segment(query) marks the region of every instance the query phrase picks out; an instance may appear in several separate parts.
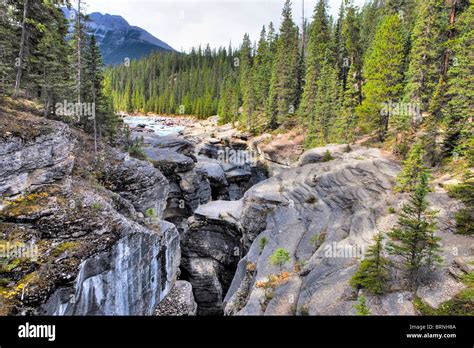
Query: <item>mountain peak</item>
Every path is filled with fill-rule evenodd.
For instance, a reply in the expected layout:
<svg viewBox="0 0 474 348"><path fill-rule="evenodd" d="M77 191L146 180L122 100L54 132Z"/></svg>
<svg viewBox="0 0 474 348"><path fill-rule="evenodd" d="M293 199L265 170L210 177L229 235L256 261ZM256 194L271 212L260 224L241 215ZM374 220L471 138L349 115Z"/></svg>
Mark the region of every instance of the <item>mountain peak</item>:
<svg viewBox="0 0 474 348"><path fill-rule="evenodd" d="M103 14L99 12L94 12L90 14L89 13L89 17L92 22L96 24L106 26L113 29L117 29L121 28L128 27L130 26L128 22L121 16L117 15L105 14Z"/></svg>
<svg viewBox="0 0 474 348"><path fill-rule="evenodd" d="M130 25L126 19L119 15L107 14L103 14L99 12L92 12L89 16L88 28L92 34L96 36L99 47L100 47L105 65L114 65L122 63L126 59L138 59L148 55L155 51L172 52L176 52L171 46L157 38L145 30L137 26ZM71 12L77 12L73 9L62 8L66 18L71 18Z"/></svg>

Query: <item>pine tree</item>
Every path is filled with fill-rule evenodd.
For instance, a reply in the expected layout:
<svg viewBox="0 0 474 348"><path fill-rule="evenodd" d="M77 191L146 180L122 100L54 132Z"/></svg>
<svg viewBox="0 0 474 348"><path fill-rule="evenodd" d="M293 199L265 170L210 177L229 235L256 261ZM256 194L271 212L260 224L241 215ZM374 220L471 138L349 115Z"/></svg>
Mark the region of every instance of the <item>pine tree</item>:
<svg viewBox="0 0 474 348"><path fill-rule="evenodd" d="M449 67L447 75L446 91L443 98L442 116L446 125L446 134L444 142L444 157L452 156L455 151L462 156L467 154L469 147L469 142L474 136L473 118L474 102L474 32L473 28L474 24L474 5L472 0L469 5L458 17L456 25L456 36L452 41L451 45L452 49L451 51L452 61Z"/></svg>
<svg viewBox="0 0 474 348"><path fill-rule="evenodd" d="M282 14L283 19L277 41L276 48L275 57L272 70L272 75L270 83L270 88L266 111L268 125L270 129L274 129L282 124L293 114L297 107L298 93L300 84L298 80L299 46L299 42L298 31L292 19L291 0L286 0Z"/></svg>
<svg viewBox="0 0 474 348"><path fill-rule="evenodd" d="M7 95L11 94L14 82L15 65L14 64L16 58L15 53L16 49L15 44L18 40L14 27L9 19L12 15L11 10L5 2L0 2L0 95Z"/></svg>
<svg viewBox="0 0 474 348"><path fill-rule="evenodd" d="M367 316L371 314L370 310L368 307L366 302L367 302L366 298L364 296L360 296L358 299L358 302L354 306L357 312L357 315L362 316Z"/></svg>
<svg viewBox="0 0 474 348"><path fill-rule="evenodd" d="M252 73L252 50L250 38L248 34L245 34L242 46L240 52L240 90L242 94L243 106L242 120L243 126L245 126L248 130L252 129L253 119L253 115L255 108L255 100L254 81Z"/></svg>
<svg viewBox="0 0 474 348"><path fill-rule="evenodd" d="M266 27L263 27L258 44L258 48L254 63L253 71L255 103L256 109L256 117L261 119L265 111L265 105L268 97L270 80L271 78L272 62L271 41L274 33L270 31L267 37ZM256 134L263 125L258 124L254 130Z"/></svg>
<svg viewBox="0 0 474 348"><path fill-rule="evenodd" d="M389 274L388 270L389 262L383 255L384 248L383 243L384 236L380 233L374 237L374 245L370 246L367 251L364 259L361 263L357 271L350 281L351 286L357 289L363 288L373 294L378 295L382 294L384 291L389 278Z"/></svg>
<svg viewBox="0 0 474 348"><path fill-rule="evenodd" d="M278 248L271 256L270 260L272 264L279 267L280 269L280 273L282 272L282 268L288 261L289 263L290 257L289 253L286 249L280 248Z"/></svg>
<svg viewBox="0 0 474 348"><path fill-rule="evenodd" d="M355 115L355 110L362 102L362 78L363 52L361 38L361 26L360 19L356 12L356 9L351 0L346 3L346 16L342 28L342 34L348 55L343 62L343 66L345 74L345 81L343 81L343 92L341 116L343 123L341 127L343 131L341 137L346 142L351 142L354 138L354 129L357 123Z"/></svg>
<svg viewBox="0 0 474 348"><path fill-rule="evenodd" d="M307 53L307 58L305 80L305 84L300 106L299 110L299 114L304 124L308 125L310 140L306 140L311 144L315 142L311 139L315 135L311 133L317 130L315 111L316 113L316 103L318 84L320 78L321 66L324 60L330 56L330 45L331 35L325 0L319 0L314 12L314 17L309 30Z"/></svg>
<svg viewBox="0 0 474 348"><path fill-rule="evenodd" d="M317 82L317 91L316 95L314 116L309 125L309 130L306 137L306 143L307 147L313 147L326 144L330 142L340 142L342 130L340 129L341 125L338 120L340 113L338 105L339 90L337 70L328 56L322 63L319 78Z"/></svg>
<svg viewBox="0 0 474 348"><path fill-rule="evenodd" d="M403 163L403 168L397 177L397 191L402 192L413 192L417 186L422 174L426 172L424 160L426 153L423 147L422 142L416 142L411 148L407 156L407 158Z"/></svg>
<svg viewBox="0 0 474 348"><path fill-rule="evenodd" d="M446 19L448 14L444 5L444 0L427 0L419 2L417 13L417 17L412 36L412 47L411 47L409 68L407 73L406 100L412 103L418 103L423 111L428 110L430 100L435 91L437 85L441 74L441 67L440 62L444 53L443 46L445 41L447 40L446 33L448 23Z"/></svg>
<svg viewBox="0 0 474 348"><path fill-rule="evenodd" d="M21 35L19 52L17 60L15 65L17 69L16 75L14 95L15 98L19 96L22 79L22 75L26 65L25 62L27 58L28 46L29 45L28 38L28 32L30 31L29 18L31 7L30 0L24 0L23 5L23 12L21 28Z"/></svg>
<svg viewBox="0 0 474 348"><path fill-rule="evenodd" d="M390 254L395 255L401 258L404 269L408 272L409 286L416 289L421 280L421 271L431 271L435 265L441 262L441 258L438 253L440 249L440 238L435 236L436 226L436 213L429 211L427 196L429 192L428 177L427 171L423 171L420 176L414 192L412 194L408 203L403 206L397 226L388 233L390 240L387 244L387 250Z"/></svg>
<svg viewBox="0 0 474 348"><path fill-rule="evenodd" d="M402 96L406 49L406 40L402 22L397 14L384 17L377 30L374 41L366 60L364 64L364 71L365 83L363 89L364 101L356 110L360 118L359 126L366 131L376 130L380 141L384 141L387 133L391 114L390 110L384 112L384 103L395 103L399 102Z"/></svg>
<svg viewBox="0 0 474 348"><path fill-rule="evenodd" d="M37 62L37 66L30 69L30 73L37 69L37 78L38 88L41 92L41 96L44 106L44 117L55 113L54 107L58 102L62 102L70 96L72 84L72 77L70 72L71 58L72 53L66 38L68 34L68 23L60 7L61 3L44 2L43 14L49 19L48 24L43 30L42 37L39 42L36 50Z"/></svg>

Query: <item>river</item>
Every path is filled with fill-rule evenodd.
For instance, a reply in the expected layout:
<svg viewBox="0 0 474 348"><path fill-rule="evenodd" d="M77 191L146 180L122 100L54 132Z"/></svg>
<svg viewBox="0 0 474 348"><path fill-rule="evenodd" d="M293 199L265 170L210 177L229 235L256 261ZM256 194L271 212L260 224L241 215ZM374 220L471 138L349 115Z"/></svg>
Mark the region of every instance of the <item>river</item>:
<svg viewBox="0 0 474 348"><path fill-rule="evenodd" d="M173 118L158 116L128 116L124 118L124 122L131 128L135 128L139 127L144 129L152 131L156 134L161 136L172 135L177 135L183 132L186 127L182 125L178 125L175 119Z"/></svg>

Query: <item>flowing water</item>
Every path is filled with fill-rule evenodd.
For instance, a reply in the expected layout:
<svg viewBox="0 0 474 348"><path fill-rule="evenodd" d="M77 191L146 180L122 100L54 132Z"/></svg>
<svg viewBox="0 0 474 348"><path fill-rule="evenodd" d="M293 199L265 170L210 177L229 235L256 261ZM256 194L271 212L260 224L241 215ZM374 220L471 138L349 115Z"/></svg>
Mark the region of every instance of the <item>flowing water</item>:
<svg viewBox="0 0 474 348"><path fill-rule="evenodd" d="M131 127L134 128L141 126L146 130L153 130L156 134L161 136L172 135L177 135L184 131L186 127L184 126L173 124L173 119L156 116L128 116L124 118L124 122Z"/></svg>

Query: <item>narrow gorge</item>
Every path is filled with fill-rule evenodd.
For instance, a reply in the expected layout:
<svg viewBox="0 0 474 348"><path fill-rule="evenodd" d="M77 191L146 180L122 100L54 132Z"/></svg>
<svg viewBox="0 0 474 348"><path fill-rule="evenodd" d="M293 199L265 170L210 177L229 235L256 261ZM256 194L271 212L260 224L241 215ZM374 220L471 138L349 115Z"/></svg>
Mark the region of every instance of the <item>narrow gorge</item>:
<svg viewBox="0 0 474 348"><path fill-rule="evenodd" d="M198 122L184 118L124 118L131 130L129 141L135 145L131 155L101 143L95 157L93 139L58 122L34 116L34 111L15 111L14 119L3 110L0 132L0 191L2 195L0 233L8 248L33 248L38 257L29 261L12 261L10 267L2 272L1 301L4 314L27 315L354 315L358 294L348 283L376 232L389 230L396 222L392 210L399 210L407 195L392 192L399 165L382 150L355 145L331 145L304 152L299 141L267 136L254 138L227 125L218 127L216 118ZM435 308L466 287L460 279L472 270L472 244L469 237L450 233L454 214L461 205L440 189L430 193L430 204L439 211L439 233L443 238L444 266L438 269L432 282L418 290L417 296ZM416 314L413 295L394 281L384 296L366 295L373 313L389 315ZM268 261L277 248L286 248L290 260L280 269Z"/></svg>

